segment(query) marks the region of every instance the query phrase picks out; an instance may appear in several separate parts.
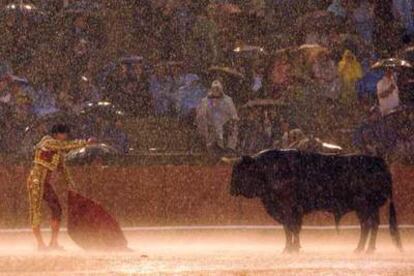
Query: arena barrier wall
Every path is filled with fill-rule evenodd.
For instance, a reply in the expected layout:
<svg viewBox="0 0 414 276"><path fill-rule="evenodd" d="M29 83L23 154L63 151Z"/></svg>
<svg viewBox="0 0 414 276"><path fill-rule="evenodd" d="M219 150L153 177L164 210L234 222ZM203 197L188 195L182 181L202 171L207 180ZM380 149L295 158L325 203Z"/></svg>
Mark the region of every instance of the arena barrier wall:
<svg viewBox="0 0 414 276"><path fill-rule="evenodd" d="M276 224L266 213L259 200L250 200L240 197L236 198L229 195L229 184L231 173L231 166L221 165L196 165L110 166L104 167L96 165L72 168L73 176L76 183L75 189L87 196L99 202L118 219L123 227L148 226L203 225L272 225ZM27 218L27 203L26 180L29 170L29 166L17 165L1 165L0 170L0 228L28 227ZM392 169L394 177L394 197L397 208L399 224L414 224L414 168L396 164ZM334 219L332 215L325 213L316 213L305 217L305 225L334 225ZM66 203L66 187L59 177L53 181L64 206ZM354 214L350 214L343 218L341 225L358 224ZM384 225L388 223L388 206L382 209L381 221ZM45 225L47 222L47 211L45 211Z"/></svg>

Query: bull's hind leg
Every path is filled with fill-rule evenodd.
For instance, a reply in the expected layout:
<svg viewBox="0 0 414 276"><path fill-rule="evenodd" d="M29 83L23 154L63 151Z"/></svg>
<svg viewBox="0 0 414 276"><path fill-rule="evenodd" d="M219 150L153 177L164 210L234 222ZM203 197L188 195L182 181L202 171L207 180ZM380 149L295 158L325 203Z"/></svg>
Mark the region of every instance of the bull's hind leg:
<svg viewBox="0 0 414 276"><path fill-rule="evenodd" d="M359 253L363 251L365 247L367 239L369 232L369 220L367 214L357 213L360 222L361 228L360 238L359 240L358 245L354 252L357 253Z"/></svg>
<svg viewBox="0 0 414 276"><path fill-rule="evenodd" d="M293 248L293 234L289 227L288 228L285 224L283 227L285 232L286 241L285 242L285 247L283 253L291 253Z"/></svg>
<svg viewBox="0 0 414 276"><path fill-rule="evenodd" d="M300 234L299 236L300 230L295 230L293 233L293 234L292 251L297 253L298 252L299 252L301 248L300 239Z"/></svg>
<svg viewBox="0 0 414 276"><path fill-rule="evenodd" d="M300 239L300 233L302 226L302 219L303 218L299 217L293 228L293 247L293 251L295 252L299 252L301 248Z"/></svg>
<svg viewBox="0 0 414 276"><path fill-rule="evenodd" d="M379 208L372 213L372 214L369 219L369 226L371 231L370 236L371 234L370 239L367 251L367 253L373 253L376 249L376 241L378 230L379 225L380 221L379 216Z"/></svg>

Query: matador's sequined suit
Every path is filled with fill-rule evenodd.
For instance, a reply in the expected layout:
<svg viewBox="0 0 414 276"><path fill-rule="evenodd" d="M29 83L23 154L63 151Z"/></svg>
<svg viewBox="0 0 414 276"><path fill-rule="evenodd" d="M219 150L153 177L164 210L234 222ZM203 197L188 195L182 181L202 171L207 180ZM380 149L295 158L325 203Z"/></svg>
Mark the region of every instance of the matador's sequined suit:
<svg viewBox="0 0 414 276"><path fill-rule="evenodd" d="M69 173L65 165L64 159L64 155L71 150L77 149L86 146L87 142L83 140L67 141L63 141L57 140L50 136L46 136L36 145L35 154L34 165L30 173L28 180L28 186L30 210L30 222L33 228L40 225L42 217L42 199L46 201L52 212L52 219L60 221L62 210L56 194L49 182L51 173L57 169L62 171L64 176L65 181L69 186L72 181Z"/></svg>

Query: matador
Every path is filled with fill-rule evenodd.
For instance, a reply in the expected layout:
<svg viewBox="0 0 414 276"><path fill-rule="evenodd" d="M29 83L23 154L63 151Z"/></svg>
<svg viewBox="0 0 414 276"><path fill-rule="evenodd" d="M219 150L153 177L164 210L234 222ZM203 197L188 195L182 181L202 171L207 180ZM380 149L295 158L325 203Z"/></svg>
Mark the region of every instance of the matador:
<svg viewBox="0 0 414 276"><path fill-rule="evenodd" d="M72 150L81 148L93 142L90 140L78 140L68 141L68 137L70 130L68 126L64 125L56 125L51 129L51 134L44 137L41 140L35 147L35 152L34 163L27 182L28 187L30 208L29 212L32 229L36 239L39 250L55 249L54 250L62 249L58 243L58 237L62 214L62 209L57 195L50 183L50 179L53 172L58 171L63 173L66 184L70 187L72 183L70 174L65 164L65 154ZM44 243L40 229L42 218L42 203L44 199L51 211L51 220L50 224L52 232L51 240L49 246Z"/></svg>

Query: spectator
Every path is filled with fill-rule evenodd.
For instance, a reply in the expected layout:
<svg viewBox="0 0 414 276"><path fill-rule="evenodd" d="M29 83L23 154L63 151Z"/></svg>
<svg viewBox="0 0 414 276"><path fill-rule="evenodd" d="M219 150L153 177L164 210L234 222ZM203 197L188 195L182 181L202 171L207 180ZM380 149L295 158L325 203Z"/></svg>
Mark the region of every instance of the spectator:
<svg viewBox="0 0 414 276"><path fill-rule="evenodd" d="M247 109L240 124L240 150L244 154L255 154L263 150L267 149L272 148L273 128L270 115L267 111L261 112L261 109L253 107Z"/></svg>
<svg viewBox="0 0 414 276"><path fill-rule="evenodd" d="M395 18L399 20L403 26L405 35L410 36L414 35L414 31L413 2L412 0L393 0L393 10Z"/></svg>
<svg viewBox="0 0 414 276"><path fill-rule="evenodd" d="M335 15L336 16L345 19L347 15L347 12L344 6L342 5L341 0L333 0L331 4L329 6L327 10Z"/></svg>
<svg viewBox="0 0 414 276"><path fill-rule="evenodd" d="M282 118L282 119L279 120L280 135L279 139L274 141L274 147L280 148L284 148L288 147L289 143L289 132L291 131L291 127L290 123L286 120Z"/></svg>
<svg viewBox="0 0 414 276"><path fill-rule="evenodd" d="M399 32L398 27L395 21L395 17L393 14L393 5L392 1L374 0L374 17L375 21L374 28L374 39L375 45L381 54L387 55L391 55L400 45L401 40L399 36Z"/></svg>
<svg viewBox="0 0 414 276"><path fill-rule="evenodd" d="M369 155L378 155L378 150L376 145L378 141L378 138L376 134L375 128L377 127L377 123L379 118L379 113L377 107L372 107L369 111L366 119L362 121L361 125L356 128L354 132L352 137L352 141L353 145L357 147L362 153Z"/></svg>
<svg viewBox="0 0 414 276"><path fill-rule="evenodd" d="M125 154L129 152L129 142L128 135L124 132L123 127L121 120L118 119L114 124L107 124L104 128L103 132L102 137L98 137L105 143L107 143L113 147L121 153Z"/></svg>
<svg viewBox="0 0 414 276"><path fill-rule="evenodd" d="M355 86L357 81L362 78L362 66L357 60L356 56L349 50L345 50L341 60L338 65L338 71L342 84L343 92L342 90L341 98L342 102L348 106L351 106L355 104L357 99L355 91Z"/></svg>
<svg viewBox="0 0 414 276"><path fill-rule="evenodd" d="M212 65L218 63L219 59L219 47L218 49L219 34L217 26L213 18L214 9L212 5L199 11L200 13L195 22L192 32L191 42L192 48L191 52L193 52L191 56L194 64L194 68L201 70L208 68Z"/></svg>
<svg viewBox="0 0 414 276"><path fill-rule="evenodd" d="M390 113L394 109L400 105L399 90L392 69L387 69L382 79L378 82L377 87L377 94L379 103L380 113L384 116Z"/></svg>
<svg viewBox="0 0 414 276"><path fill-rule="evenodd" d="M399 89L400 94L399 92L400 100L401 104L412 106L414 105L414 74L413 70L401 70L398 74L397 84Z"/></svg>
<svg viewBox="0 0 414 276"><path fill-rule="evenodd" d="M171 77L167 74L166 65L161 63L154 67L154 73L150 79L149 91L152 96L154 104L155 114L158 115L164 115L168 113L172 108L174 104L171 100L170 94L173 84Z"/></svg>
<svg viewBox="0 0 414 276"><path fill-rule="evenodd" d="M68 112L68 113L72 112L72 108L75 104L73 97L71 94L70 85L70 80L68 79L64 79L62 84L61 85L60 90L58 93L58 109L64 112Z"/></svg>
<svg viewBox="0 0 414 276"><path fill-rule="evenodd" d="M368 0L364 0L359 3L359 5L352 13L352 19L355 25L357 33L369 44L373 43L374 27L374 7Z"/></svg>
<svg viewBox="0 0 414 276"><path fill-rule="evenodd" d="M7 66L3 64L0 68L0 103L2 103L6 104L10 103L12 96L9 89L9 86L12 80L12 77L10 72Z"/></svg>
<svg viewBox="0 0 414 276"><path fill-rule="evenodd" d="M144 70L144 64L140 62L131 62L127 59L122 62L113 75L109 79L106 98L127 112L127 114L137 117L141 117L151 115L153 112L153 103L150 91L150 83L146 73ZM138 57L132 56L138 59L143 57Z"/></svg>
<svg viewBox="0 0 414 276"><path fill-rule="evenodd" d="M289 60L289 56L285 55L277 59L270 69L269 79L270 85L268 92L272 98L280 98L285 96L287 88L291 85L293 78L294 69L292 65Z"/></svg>
<svg viewBox="0 0 414 276"><path fill-rule="evenodd" d="M190 117L194 115L197 107L200 103L202 99L206 96L207 92L205 87L203 86L199 77L195 74L187 74L184 78L184 83L179 89L179 108L180 116L186 118Z"/></svg>
<svg viewBox="0 0 414 276"><path fill-rule="evenodd" d="M178 36L177 46L176 44L175 47L180 49L176 51L179 53L178 58L183 58L187 56L187 42L189 41L191 33L195 20L194 15L191 11L191 0L180 0L179 3L173 12L173 16L172 21L174 31Z"/></svg>
<svg viewBox="0 0 414 276"><path fill-rule="evenodd" d="M136 81L132 81L126 83L122 90L122 93L116 102L119 106L129 114L136 117L146 117L152 114L153 107L151 95L148 90L147 83Z"/></svg>
<svg viewBox="0 0 414 276"><path fill-rule="evenodd" d="M295 128L297 129L293 129L286 132L285 133L282 139L282 148L285 149L298 149L303 150L303 148L299 147L304 144L304 142L308 142L308 138L305 135L301 129Z"/></svg>
<svg viewBox="0 0 414 276"><path fill-rule="evenodd" d="M254 154L258 152L259 142L257 135L260 131L260 119L258 114L258 110L252 108L247 110L242 114L242 118L240 124L240 136L239 141L240 139L239 147L240 151L244 154Z"/></svg>
<svg viewBox="0 0 414 276"><path fill-rule="evenodd" d="M358 97L358 100L363 103L365 103L369 106L372 106L377 100L377 95L376 97L377 89L377 85L378 83L384 75L384 72L381 70L369 70L369 71L365 73L363 77L358 81L356 85L356 89Z"/></svg>
<svg viewBox="0 0 414 276"><path fill-rule="evenodd" d="M55 87L54 82L49 80L44 83L40 89L31 89L31 97L33 101L33 111L37 117L42 117L46 115L54 113L59 111L56 101L55 94L56 90Z"/></svg>
<svg viewBox="0 0 414 276"><path fill-rule="evenodd" d="M76 90L74 100L75 100L75 104L74 109L76 113L78 113L85 109L89 103L96 103L102 100L102 97L98 89L92 82L93 81L89 79L85 76L82 76L79 81Z"/></svg>
<svg viewBox="0 0 414 276"><path fill-rule="evenodd" d="M184 78L182 70L182 64L174 62L170 62L168 63L161 63L156 66L154 74L150 80L150 94L152 95L154 102L156 114L161 115L177 115L179 111L180 99L179 90L182 85L184 85Z"/></svg>
<svg viewBox="0 0 414 276"><path fill-rule="evenodd" d="M90 43L93 49L99 49L105 45L106 41L106 34L104 26L99 17L99 12L96 13L92 10L98 11L100 7L96 3L92 3L92 1L86 1L83 3L79 3L80 5L79 12L73 12L75 16L69 29L69 34L68 32L67 38L74 40L84 39ZM85 7L81 7L82 5Z"/></svg>
<svg viewBox="0 0 414 276"><path fill-rule="evenodd" d="M322 57L316 62L312 64L312 73L318 84L319 85L318 90L320 90L323 96L331 100L337 100L341 92L341 87L339 78L338 73L335 69L335 62L327 55Z"/></svg>
<svg viewBox="0 0 414 276"><path fill-rule="evenodd" d="M217 150L217 149L222 152L235 152L237 144L238 134L238 130L237 123L239 120L235 106L232 99L224 93L222 84L217 80L213 82L207 97L202 100L197 110L197 122L200 133L206 142L207 149L211 152ZM224 130L228 128L228 132ZM227 136L227 141L224 140Z"/></svg>
<svg viewBox="0 0 414 276"><path fill-rule="evenodd" d="M259 67L257 63L255 62L252 67L251 87L251 90L252 94L248 96L250 97L248 98L256 98L261 96L264 95L264 85L263 87L264 77L263 70L260 68Z"/></svg>
<svg viewBox="0 0 414 276"><path fill-rule="evenodd" d="M179 113L179 109L180 99L179 90L185 83L185 76L183 64L180 62L171 62L167 63L169 69L168 73L170 76L172 83L171 89L169 94L168 97L170 98L171 104L171 112L174 116L175 115Z"/></svg>

